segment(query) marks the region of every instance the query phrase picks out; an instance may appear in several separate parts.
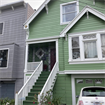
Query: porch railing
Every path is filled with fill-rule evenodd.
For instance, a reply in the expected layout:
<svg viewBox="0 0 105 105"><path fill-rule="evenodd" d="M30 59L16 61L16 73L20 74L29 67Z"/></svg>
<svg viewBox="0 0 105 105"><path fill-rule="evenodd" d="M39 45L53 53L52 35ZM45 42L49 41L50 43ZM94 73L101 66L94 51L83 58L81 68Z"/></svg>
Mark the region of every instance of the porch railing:
<svg viewBox="0 0 105 105"><path fill-rule="evenodd" d="M34 71L40 63L41 62L28 62L27 65L27 71Z"/></svg>
<svg viewBox="0 0 105 105"><path fill-rule="evenodd" d="M28 94L30 91L30 90L38 78L41 73L43 69L43 62L41 61L40 63L32 74L29 78L24 85L20 90L17 94L16 92L15 103L15 105L23 105L23 101L24 101L26 96L28 96Z"/></svg>
<svg viewBox="0 0 105 105"><path fill-rule="evenodd" d="M39 105L40 105L41 98L42 94L45 95L47 91L50 91L48 90L53 89L56 78L58 70L59 72L58 62L56 62L47 80L39 95L38 94L38 99Z"/></svg>

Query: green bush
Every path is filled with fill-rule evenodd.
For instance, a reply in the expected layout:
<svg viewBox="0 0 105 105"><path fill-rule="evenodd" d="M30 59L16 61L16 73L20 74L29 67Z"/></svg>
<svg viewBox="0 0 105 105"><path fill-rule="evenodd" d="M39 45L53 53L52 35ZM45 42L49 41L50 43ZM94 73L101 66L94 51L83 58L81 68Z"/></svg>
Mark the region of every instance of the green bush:
<svg viewBox="0 0 105 105"><path fill-rule="evenodd" d="M0 105L15 105L15 100L13 99L5 98L1 98L0 101Z"/></svg>

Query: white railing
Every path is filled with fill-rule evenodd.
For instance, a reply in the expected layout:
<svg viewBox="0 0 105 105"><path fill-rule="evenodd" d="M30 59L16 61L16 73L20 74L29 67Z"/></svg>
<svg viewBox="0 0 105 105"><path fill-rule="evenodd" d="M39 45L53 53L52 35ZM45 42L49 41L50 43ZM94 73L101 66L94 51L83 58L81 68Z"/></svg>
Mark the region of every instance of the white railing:
<svg viewBox="0 0 105 105"><path fill-rule="evenodd" d="M56 62L47 80L39 95L38 96L38 101L40 104L41 98L41 96L47 94L45 93L51 89L53 89L54 84L57 74L58 70L59 72L58 62Z"/></svg>
<svg viewBox="0 0 105 105"><path fill-rule="evenodd" d="M28 62L27 65L27 71L34 71L40 63L41 62Z"/></svg>
<svg viewBox="0 0 105 105"><path fill-rule="evenodd" d="M41 61L37 68L35 70L29 78L24 85L20 90L17 94L16 92L15 103L15 105L23 105L23 101L24 101L26 96L28 96L28 94L30 91L30 90L34 84L37 80L41 73L43 69L43 62Z"/></svg>

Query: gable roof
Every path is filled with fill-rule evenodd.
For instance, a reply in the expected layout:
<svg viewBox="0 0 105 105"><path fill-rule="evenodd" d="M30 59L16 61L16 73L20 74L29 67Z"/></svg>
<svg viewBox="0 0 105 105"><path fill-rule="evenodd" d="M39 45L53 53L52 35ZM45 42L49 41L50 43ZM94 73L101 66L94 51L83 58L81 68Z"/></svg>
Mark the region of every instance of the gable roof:
<svg viewBox="0 0 105 105"><path fill-rule="evenodd" d="M89 12L96 16L105 21L105 14L102 13L94 9L89 6L86 6L76 17L72 20L73 21L69 23L63 30L60 34L60 37L64 37L69 30L75 25L78 21L85 13Z"/></svg>
<svg viewBox="0 0 105 105"><path fill-rule="evenodd" d="M23 25L25 26L26 25L28 29L28 26L32 21L42 10L51 0L45 0L45 2L33 13L30 17Z"/></svg>

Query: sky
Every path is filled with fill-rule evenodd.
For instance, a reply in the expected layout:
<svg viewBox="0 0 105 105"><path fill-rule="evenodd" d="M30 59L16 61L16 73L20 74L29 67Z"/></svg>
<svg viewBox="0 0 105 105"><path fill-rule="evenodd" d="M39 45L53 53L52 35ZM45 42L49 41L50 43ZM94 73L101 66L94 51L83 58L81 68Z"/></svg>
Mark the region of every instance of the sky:
<svg viewBox="0 0 105 105"><path fill-rule="evenodd" d="M25 2L30 4L33 9L38 9L38 7L46 0L24 0ZM3 5L14 2L21 1L23 0L0 0L0 6Z"/></svg>

